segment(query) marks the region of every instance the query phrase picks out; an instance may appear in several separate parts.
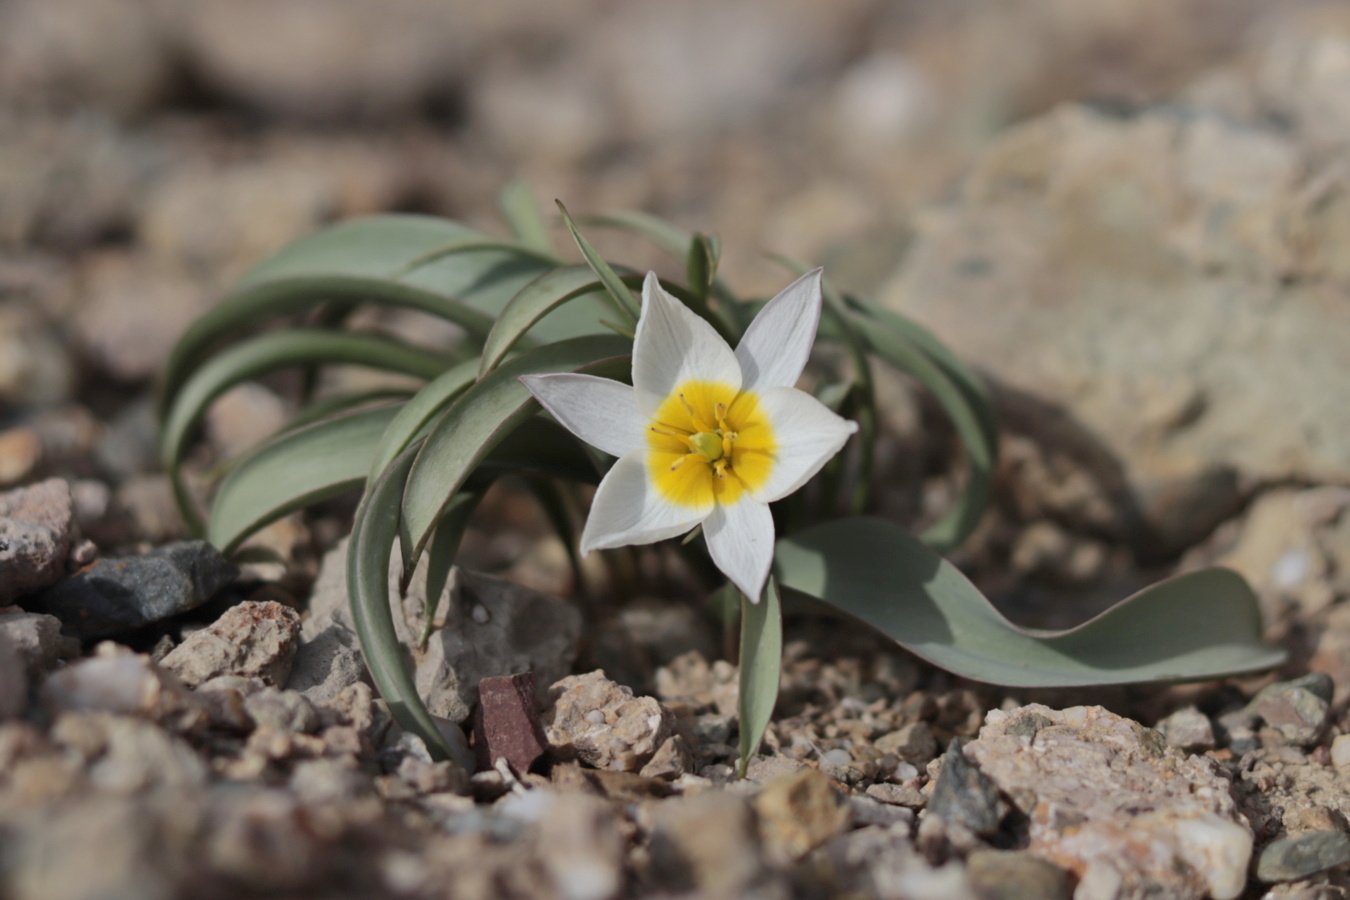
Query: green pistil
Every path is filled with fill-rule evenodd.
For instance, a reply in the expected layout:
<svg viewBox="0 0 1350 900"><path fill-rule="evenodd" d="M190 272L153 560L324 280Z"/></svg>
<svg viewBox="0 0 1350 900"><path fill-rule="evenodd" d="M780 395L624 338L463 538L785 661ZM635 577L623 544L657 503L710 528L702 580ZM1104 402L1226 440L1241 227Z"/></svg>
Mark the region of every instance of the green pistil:
<svg viewBox="0 0 1350 900"><path fill-rule="evenodd" d="M695 450L711 461L719 460L723 455L723 438L719 434L707 432L700 432L692 435L690 440Z"/></svg>

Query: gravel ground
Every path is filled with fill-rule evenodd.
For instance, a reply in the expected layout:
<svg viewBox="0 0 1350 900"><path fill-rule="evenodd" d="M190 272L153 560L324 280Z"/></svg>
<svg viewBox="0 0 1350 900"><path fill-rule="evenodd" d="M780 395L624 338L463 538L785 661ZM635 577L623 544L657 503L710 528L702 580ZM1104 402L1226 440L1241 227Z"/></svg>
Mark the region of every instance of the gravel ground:
<svg viewBox="0 0 1350 900"><path fill-rule="evenodd" d="M1350 893L1350 356L1350 15L1342 4L1119 0L1101 3L657 2L557 4L271 0L216 2L0 0L0 899L55 900L266 897L529 898L1332 898ZM779 709L746 780L735 781L736 669L693 575L662 555L642 582L620 588L596 568L586 599L573 589L565 552L523 497L501 490L486 500L440 608L445 626L415 665L433 713L475 731L479 772L432 760L421 740L400 730L368 683L346 612L342 558L353 505L337 501L272 525L254 541L277 561L235 564L185 535L157 462L153 382L173 342L243 271L291 239L339 218L387 210L435 212L495 231L494 192L515 176L575 211L637 207L723 238L725 276L748 295L782 286L765 249L824 262L831 278L926 323L990 378L1005 436L994 509L955 559L1010 617L1049 628L1079 621L1157 577L1216 562L1239 569L1257 588L1270 639L1291 652L1283 671L1217 684L1066 692L1010 690L956 680L851 624L790 614ZM933 519L951 494L952 438L931 405L900 378L880 382L887 426L873 508L911 527ZM269 435L295 409L291 384L272 380L232 391L212 408L191 465L200 472ZM601 248L636 265L665 265L636 242L597 234ZM403 628L420 629L425 576L412 582ZM424 321L391 317L381 327L429 337Z"/></svg>

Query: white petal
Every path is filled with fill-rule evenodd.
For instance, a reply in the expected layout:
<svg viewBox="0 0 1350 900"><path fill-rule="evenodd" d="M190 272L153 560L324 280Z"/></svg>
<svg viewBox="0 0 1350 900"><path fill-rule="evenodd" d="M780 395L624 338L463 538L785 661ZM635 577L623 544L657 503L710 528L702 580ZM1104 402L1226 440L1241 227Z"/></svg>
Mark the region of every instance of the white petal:
<svg viewBox="0 0 1350 900"><path fill-rule="evenodd" d="M741 370L734 353L712 326L666 292L660 285L654 273L649 273L644 281L641 313L636 330L633 357L633 377L638 409L650 417L678 386L691 379L728 384L734 390L739 390L742 382Z"/></svg>
<svg viewBox="0 0 1350 900"><path fill-rule="evenodd" d="M772 562L775 535L772 517L768 505L744 495L738 503L731 505L718 505L704 523L704 533L713 563L753 602L759 602Z"/></svg>
<svg viewBox="0 0 1350 900"><path fill-rule="evenodd" d="M648 420L638 412L632 387L612 380L584 374L559 373L520 376L519 380L558 421L578 438L612 456L620 457L631 451L645 447Z"/></svg>
<svg viewBox="0 0 1350 900"><path fill-rule="evenodd" d="M767 415L773 429L776 447L774 464L767 481L754 494L763 503L773 502L797 490L821 469L843 446L849 437L857 431L857 424L837 415L809 394L792 388L778 387L759 392L760 409Z"/></svg>
<svg viewBox="0 0 1350 900"><path fill-rule="evenodd" d="M715 506L711 499L706 508L698 509L674 505L662 499L651 483L644 451L635 451L621 457L608 472L597 489L581 540L581 551L584 555L595 549L608 549L626 545L647 544L686 533L705 519Z"/></svg>
<svg viewBox="0 0 1350 900"><path fill-rule="evenodd" d="M805 366L815 340L822 307L821 280L822 269L818 268L800 277L767 303L748 327L735 352L743 373L743 387L748 390L761 390L772 387L793 387Z"/></svg>

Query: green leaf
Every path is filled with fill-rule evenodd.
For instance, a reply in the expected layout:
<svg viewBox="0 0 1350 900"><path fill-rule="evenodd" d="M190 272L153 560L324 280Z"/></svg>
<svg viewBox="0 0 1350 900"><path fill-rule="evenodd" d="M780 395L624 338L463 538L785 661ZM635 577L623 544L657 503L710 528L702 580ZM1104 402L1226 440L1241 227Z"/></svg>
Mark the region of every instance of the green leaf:
<svg viewBox="0 0 1350 900"><path fill-rule="evenodd" d="M619 229L647 238L688 267L690 249L696 236L657 217L638 211L620 211L597 215L584 216L577 219L581 225ZM675 295L714 325L722 336L734 345L749 323L751 316L750 306L740 301L717 273L714 265L709 291L690 291ZM714 258L720 256L720 243L716 237L707 237ZM676 294L671 285L665 284L666 289ZM709 292L717 302L712 302L708 296Z"/></svg>
<svg viewBox="0 0 1350 900"><path fill-rule="evenodd" d="M755 605L742 595L739 676L738 714L740 735L737 776L743 778L750 759L758 750L776 704L779 688L782 653L782 629L779 592L776 580L771 576L768 580L762 601Z"/></svg>
<svg viewBox="0 0 1350 900"><path fill-rule="evenodd" d="M437 758L450 758L471 772L475 760L461 732L453 726L443 735L419 696L397 635L390 606L389 573L391 555L399 527L399 499L418 448L416 444L406 450L370 486L356 512L347 557L348 592L353 621L372 679L396 720L406 730L419 736Z"/></svg>
<svg viewBox="0 0 1350 900"><path fill-rule="evenodd" d="M630 323L637 323L640 311L632 293L609 264L604 260L580 232L563 204L559 200L557 203L565 224L587 263L594 272L614 302L614 306L621 318Z"/></svg>
<svg viewBox="0 0 1350 900"><path fill-rule="evenodd" d="M696 233L691 240L687 254L686 268L690 291L701 300L708 296L716 277L720 252L720 242L718 238Z"/></svg>
<svg viewBox="0 0 1350 900"><path fill-rule="evenodd" d="M236 284L230 295L194 323L176 345L165 368L162 384L161 415L183 382L220 342L255 328L262 321L330 303L343 307L363 303L415 309L452 321L480 338L490 331L496 313L522 285L557 263L522 245L509 244L453 222L428 216L382 215L345 222L295 241L259 265ZM558 334L545 334L550 339L574 334L565 328Z"/></svg>
<svg viewBox="0 0 1350 900"><path fill-rule="evenodd" d="M598 315L601 307L593 301L604 291L604 287L588 264L549 270L521 289L505 306L485 341L480 359L479 374L484 374L496 366L523 336L550 313L571 301L584 298L592 300L593 308ZM642 277L638 275L628 275L620 278L626 285L640 286Z"/></svg>
<svg viewBox="0 0 1350 900"><path fill-rule="evenodd" d="M361 487L370 469L370 459L384 430L398 412L397 405L364 410L283 433L244 458L222 482L213 499L208 530L209 540L228 556L255 531L293 511Z"/></svg>
<svg viewBox="0 0 1350 900"><path fill-rule="evenodd" d="M417 559L444 507L487 453L539 408L517 377L528 373L572 371L599 366L609 371L623 371L627 364L626 354L631 353L631 342L616 336L591 336L546 345L516 356L485 376L462 394L433 427L414 465L403 502L404 515L414 544L410 556Z"/></svg>
<svg viewBox="0 0 1350 900"><path fill-rule="evenodd" d="M397 416L390 424L369 463L371 477L382 471L418 436L425 430L428 424L475 381L477 365L475 361L470 360L451 367L424 386L401 408Z"/></svg>
<svg viewBox="0 0 1350 900"><path fill-rule="evenodd" d="M522 244L544 254L552 254L553 250L548 228L532 191L525 181L517 179L508 184L498 196L499 206L517 240Z"/></svg>
<svg viewBox="0 0 1350 900"><path fill-rule="evenodd" d="M199 534L202 529L200 519L181 477L179 466L189 433L212 401L233 386L279 369L315 363L356 365L424 378L433 378L450 363L444 355L378 335L296 329L260 336L214 356L195 372L176 395L162 425L160 438L161 462L171 479L180 509L189 528Z"/></svg>
<svg viewBox="0 0 1350 900"><path fill-rule="evenodd" d="M831 522L778 541L775 567L782 587L813 596L881 631L918 656L957 675L984 682L1021 687L1059 687L1213 679L1268 669L1284 662L1285 652L1263 643L1259 608L1252 590L1238 574L1221 568L1198 571L1166 580L1137 593L1076 628L1057 632L1020 628L1006 620L957 569L893 523L857 517Z"/></svg>

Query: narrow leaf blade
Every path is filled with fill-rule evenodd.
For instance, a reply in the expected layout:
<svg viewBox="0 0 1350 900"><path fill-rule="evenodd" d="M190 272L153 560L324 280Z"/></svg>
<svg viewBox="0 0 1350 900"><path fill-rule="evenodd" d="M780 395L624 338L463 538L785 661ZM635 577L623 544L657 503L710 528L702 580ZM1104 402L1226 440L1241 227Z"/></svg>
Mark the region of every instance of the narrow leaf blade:
<svg viewBox="0 0 1350 900"><path fill-rule="evenodd" d="M738 777L744 777L749 760L758 750L773 713L778 698L782 653L782 629L779 592L776 580L770 576L761 602L755 605L742 595L738 711L740 735L739 744Z"/></svg>
<svg viewBox="0 0 1350 900"><path fill-rule="evenodd" d="M516 357L484 376L449 408L428 435L410 475L402 507L414 545L411 557L418 557L446 503L460 488L487 453L537 410L537 405L517 377L525 373L575 371L599 364L626 372L631 342L616 336L581 337L540 347Z"/></svg>
<svg viewBox="0 0 1350 900"><path fill-rule="evenodd" d="M443 735L420 698L404 658L391 613L389 589L389 565L399 526L399 500L418 447L406 449L371 485L358 508L349 545L347 563L349 599L355 628L373 681L397 721L406 730L419 736L436 756L451 759L472 772L474 758L462 734L455 728L448 729L449 738Z"/></svg>
<svg viewBox="0 0 1350 900"><path fill-rule="evenodd" d="M387 425L399 411L396 405L364 410L287 432L264 445L240 462L221 484L214 497L209 520L208 539L227 556L255 531L295 510L361 487L369 470L371 456Z"/></svg>
<svg viewBox="0 0 1350 900"><path fill-rule="evenodd" d="M565 224L586 261L605 287L615 304L615 308L626 321L634 324L639 316L639 308L631 292L613 269L598 253L581 233L562 203L557 203Z"/></svg>

